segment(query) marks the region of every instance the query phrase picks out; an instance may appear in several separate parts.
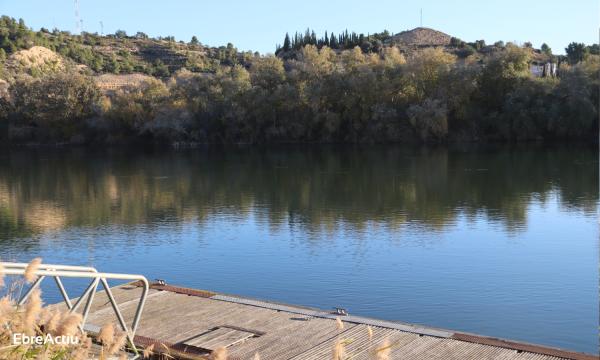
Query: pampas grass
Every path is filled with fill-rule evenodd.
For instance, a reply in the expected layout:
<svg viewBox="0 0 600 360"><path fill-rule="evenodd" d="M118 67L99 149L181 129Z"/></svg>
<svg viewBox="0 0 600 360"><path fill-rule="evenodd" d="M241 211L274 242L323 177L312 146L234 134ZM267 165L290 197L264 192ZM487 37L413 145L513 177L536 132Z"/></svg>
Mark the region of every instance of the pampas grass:
<svg viewBox="0 0 600 360"><path fill-rule="evenodd" d="M343 330L344 329L344 325L343 323L339 317L337 317L336 320L337 329L339 330Z"/></svg>
<svg viewBox="0 0 600 360"><path fill-rule="evenodd" d="M113 341L109 348L108 349L108 354L111 355L117 354L120 351L125 348L127 341L127 336L125 332L122 332L114 336Z"/></svg>
<svg viewBox="0 0 600 360"><path fill-rule="evenodd" d="M334 345L332 355L332 360L342 360L346 359L346 353L344 343L339 338Z"/></svg>
<svg viewBox="0 0 600 360"><path fill-rule="evenodd" d="M51 312L48 318L44 323L44 329L47 333L54 334L58 331L58 327L60 326L62 315L60 312L56 311L55 312Z"/></svg>
<svg viewBox="0 0 600 360"><path fill-rule="evenodd" d="M23 332L29 335L35 334L37 325L37 321L40 314L42 310L42 305L41 292L38 287L31 292L31 293L25 305L25 310L23 318Z"/></svg>
<svg viewBox="0 0 600 360"><path fill-rule="evenodd" d="M227 360L228 354L227 349L224 347L219 347L212 352L210 358L212 360Z"/></svg>
<svg viewBox="0 0 600 360"><path fill-rule="evenodd" d="M117 334L114 327L112 323L106 323L100 330L96 339L98 341L102 344L101 352L100 356L100 360L103 360L112 355L116 354L126 345L127 337L125 332L121 332Z"/></svg>
<svg viewBox="0 0 600 360"><path fill-rule="evenodd" d="M76 335L79 331L79 327L82 322L82 315L75 313L67 313L61 317L61 321L58 328L58 335L72 336Z"/></svg>
<svg viewBox="0 0 600 360"><path fill-rule="evenodd" d="M40 264L41 264L42 260L41 258L34 258L28 265L25 270L24 274L24 278L27 283L31 283L37 279L37 275L35 274L38 269Z"/></svg>
<svg viewBox="0 0 600 360"><path fill-rule="evenodd" d="M381 346L376 349L375 351L376 359L379 360L390 360L391 346L388 339L385 339Z"/></svg>
<svg viewBox="0 0 600 360"><path fill-rule="evenodd" d="M153 355L154 345L155 344L151 344L151 345L145 348L142 355L144 359L145 358L149 358Z"/></svg>
<svg viewBox="0 0 600 360"><path fill-rule="evenodd" d="M97 341L101 342L103 346L110 346L112 343L114 339L115 332L114 327L112 323L108 323L103 326L102 326L98 335L96 338Z"/></svg>

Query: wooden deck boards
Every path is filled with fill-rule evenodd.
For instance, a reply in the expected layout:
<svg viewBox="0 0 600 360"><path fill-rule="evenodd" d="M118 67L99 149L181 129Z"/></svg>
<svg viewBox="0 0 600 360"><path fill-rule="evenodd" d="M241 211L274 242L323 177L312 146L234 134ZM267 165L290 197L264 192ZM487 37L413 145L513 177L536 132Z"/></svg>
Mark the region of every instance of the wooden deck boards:
<svg viewBox="0 0 600 360"><path fill-rule="evenodd" d="M211 298L182 294L169 291L151 290L136 335L171 344L186 344L209 350L221 346L226 346L231 359L254 359L255 354L259 354L261 360L274 359L309 360L331 359L336 342L343 342L347 357L356 360L376 359L376 351L385 344L389 345L389 359L417 360L422 359L474 359L529 360L587 359L586 355L567 357L556 357L533 351L519 351L509 348L453 339L452 332L408 325L407 329L424 329L422 334L419 330L405 331L402 324L398 329L391 326L368 326L355 317L343 317L344 328L339 330L334 317L320 311L277 304L259 303L250 306L251 300L237 301L224 295ZM125 319L130 324L136 310L141 289L129 284L111 289ZM97 292L87 323L98 328L107 322L117 322L104 292ZM374 335L369 337L369 327Z"/></svg>

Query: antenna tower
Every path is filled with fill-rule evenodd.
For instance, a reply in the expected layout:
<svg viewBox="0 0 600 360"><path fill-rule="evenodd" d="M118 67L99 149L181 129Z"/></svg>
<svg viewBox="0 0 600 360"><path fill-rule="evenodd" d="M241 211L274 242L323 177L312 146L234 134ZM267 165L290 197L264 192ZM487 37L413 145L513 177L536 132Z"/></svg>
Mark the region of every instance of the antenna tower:
<svg viewBox="0 0 600 360"><path fill-rule="evenodd" d="M74 0L75 12L76 33L76 34L80 34L81 32L81 24L82 22L80 18L79 7L79 0Z"/></svg>

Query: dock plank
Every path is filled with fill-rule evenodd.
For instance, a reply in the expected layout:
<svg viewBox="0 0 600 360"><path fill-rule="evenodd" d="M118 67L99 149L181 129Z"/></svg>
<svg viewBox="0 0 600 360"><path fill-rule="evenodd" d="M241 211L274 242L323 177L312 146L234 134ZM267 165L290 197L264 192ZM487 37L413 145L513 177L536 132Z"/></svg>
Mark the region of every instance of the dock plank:
<svg viewBox="0 0 600 360"><path fill-rule="evenodd" d="M141 337L170 344L179 344L208 352L219 347L226 347L231 359L252 360L257 353L262 360L310 360L331 359L336 342L342 342L347 356L354 360L375 359L377 350L388 344L389 359L415 360L436 359L555 360L563 359L586 360L594 358L590 355L562 352L566 357L556 357L543 352L544 347L531 351L516 350L499 343L476 342L477 338L472 339L456 338L456 333L450 331L402 323L396 323L355 316L343 316L343 329L338 328L335 315L319 310L216 294L212 297L163 290L151 290L136 334ZM111 289L127 322L131 322L135 313L141 289L127 285ZM89 324L99 327L108 322L117 322L104 292L99 292L94 300L89 317Z"/></svg>

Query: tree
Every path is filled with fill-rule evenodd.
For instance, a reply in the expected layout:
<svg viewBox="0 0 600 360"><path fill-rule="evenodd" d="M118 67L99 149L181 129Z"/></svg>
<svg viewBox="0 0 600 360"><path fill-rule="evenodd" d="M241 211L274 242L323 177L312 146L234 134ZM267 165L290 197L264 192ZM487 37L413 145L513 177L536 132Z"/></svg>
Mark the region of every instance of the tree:
<svg viewBox="0 0 600 360"><path fill-rule="evenodd" d="M460 47L463 42L462 40L456 37L451 37L450 44L451 46L456 47Z"/></svg>
<svg viewBox="0 0 600 360"><path fill-rule="evenodd" d="M433 99L427 99L421 104L411 105L408 110L408 115L412 126L422 141L437 140L442 140L447 136L448 130L447 110L446 105L439 100Z"/></svg>
<svg viewBox="0 0 600 360"><path fill-rule="evenodd" d="M550 56L552 55L552 51L550 47L545 43L544 42L541 46L541 49L542 53L546 54L546 55Z"/></svg>
<svg viewBox="0 0 600 360"><path fill-rule="evenodd" d="M475 43L475 48L476 50L480 50L486 46L485 40L477 40Z"/></svg>
<svg viewBox="0 0 600 360"><path fill-rule="evenodd" d="M168 77L170 74L168 67L159 59L157 59L154 65L154 68L153 75L159 77Z"/></svg>
<svg viewBox="0 0 600 360"><path fill-rule="evenodd" d="M581 43L571 42L565 50L567 55L568 60L570 64L576 64L584 60L587 54L585 44Z"/></svg>
<svg viewBox="0 0 600 360"><path fill-rule="evenodd" d="M273 90L278 85L285 79L285 72L282 60L277 57L270 56L259 58L254 60L250 69L250 73L253 85L257 85L265 89Z"/></svg>
<svg viewBox="0 0 600 360"><path fill-rule="evenodd" d="M521 79L526 78L530 76L529 67L529 63L531 52L526 49L508 43L504 51L497 52L487 59L478 79L479 83L479 89L478 96L482 101L484 107L490 111L500 111L505 96L519 85Z"/></svg>
<svg viewBox="0 0 600 360"><path fill-rule="evenodd" d="M126 31L122 30L117 30L115 33L115 37L120 38L126 38L127 36L127 35Z"/></svg>
<svg viewBox="0 0 600 360"><path fill-rule="evenodd" d="M197 37L195 35L193 36L192 37L190 43L192 45L199 45L199 41Z"/></svg>
<svg viewBox="0 0 600 360"><path fill-rule="evenodd" d="M286 33L283 45L283 51L287 51L291 50L291 43L290 38L288 33Z"/></svg>
<svg viewBox="0 0 600 360"><path fill-rule="evenodd" d="M50 136L58 140L69 138L77 133L79 127L83 125L82 121L93 115L100 96L100 92L91 78L75 73L59 73L32 80L24 78L18 80L16 85L12 89L12 96L15 108L17 124L34 124L42 129L44 133L39 135Z"/></svg>
<svg viewBox="0 0 600 360"><path fill-rule="evenodd" d="M414 57L410 58L408 70L410 73L410 83L414 90L414 100L419 101L423 100L427 97L431 97L440 84L440 80L449 73L450 69L456 63L456 57L439 48L427 48L418 53Z"/></svg>
<svg viewBox="0 0 600 360"><path fill-rule="evenodd" d="M331 49L338 49L339 47L338 41L336 36L335 36L333 32L332 32L330 36L330 41L329 41Z"/></svg>
<svg viewBox="0 0 600 360"><path fill-rule="evenodd" d="M592 44L591 46L587 46L587 49L590 54L596 55L600 55L600 48L599 44Z"/></svg>

